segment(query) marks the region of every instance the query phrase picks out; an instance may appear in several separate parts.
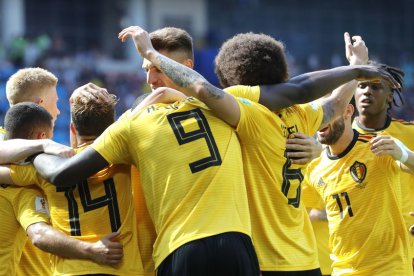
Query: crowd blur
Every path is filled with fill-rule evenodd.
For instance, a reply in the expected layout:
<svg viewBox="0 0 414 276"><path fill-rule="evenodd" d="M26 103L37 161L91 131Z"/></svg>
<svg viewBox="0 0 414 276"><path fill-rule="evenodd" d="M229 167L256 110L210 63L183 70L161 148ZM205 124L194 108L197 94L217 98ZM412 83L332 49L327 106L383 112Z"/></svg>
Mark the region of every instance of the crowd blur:
<svg viewBox="0 0 414 276"><path fill-rule="evenodd" d="M69 124L70 120L68 98L75 88L88 82L93 82L107 89L118 96L119 100L117 111L118 116L130 107L136 97L150 90L145 83L145 75L141 68L141 64L137 60L133 62L133 66L121 59L117 60L104 53L100 49L92 48L87 50L74 52L69 49L63 39L59 37L50 37L45 35L32 38L17 38L7 47L0 44L0 125L3 125L4 114L9 107L5 94L5 87L7 79L20 68L29 67L42 67L54 73L59 79L58 85L59 107L61 113L56 122L54 136L54 140L69 145ZM389 64L396 67L402 68L405 73L405 87L403 91L404 105L397 99L397 103L402 107L391 110L394 116L409 121L414 120L414 58L406 53L398 53L397 64ZM312 54L304 61L299 61L295 59L294 53L289 52L289 45L287 45L289 63L291 70L290 75L294 76L301 73L343 65L346 59L338 54L333 55L328 63L322 61L318 54ZM209 47L200 47L195 49L195 69L203 75L211 82L218 85L217 79L214 74L213 61L218 49Z"/></svg>

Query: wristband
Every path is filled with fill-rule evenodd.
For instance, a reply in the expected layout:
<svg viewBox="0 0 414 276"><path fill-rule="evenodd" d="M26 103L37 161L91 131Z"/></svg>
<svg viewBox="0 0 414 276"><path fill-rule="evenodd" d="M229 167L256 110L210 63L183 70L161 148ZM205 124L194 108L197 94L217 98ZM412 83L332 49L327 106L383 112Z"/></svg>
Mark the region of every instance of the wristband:
<svg viewBox="0 0 414 276"><path fill-rule="evenodd" d="M404 144L400 141L396 139L395 140L395 141L397 145L400 149L402 153L402 155L400 159L398 161L402 162L400 163L405 163L408 159L408 153L406 148Z"/></svg>
<svg viewBox="0 0 414 276"><path fill-rule="evenodd" d="M400 159L398 160L402 163L405 163L408 159L408 152L403 148L401 148L402 152L402 155Z"/></svg>

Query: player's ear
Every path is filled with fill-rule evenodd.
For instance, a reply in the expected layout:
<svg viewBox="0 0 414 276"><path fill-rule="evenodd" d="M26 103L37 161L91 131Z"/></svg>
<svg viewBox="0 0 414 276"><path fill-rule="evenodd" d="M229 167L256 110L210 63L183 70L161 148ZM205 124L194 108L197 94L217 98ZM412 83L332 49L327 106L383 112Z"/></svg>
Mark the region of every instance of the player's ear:
<svg viewBox="0 0 414 276"><path fill-rule="evenodd" d="M345 118L351 118L354 112L354 106L352 104L348 104L345 110Z"/></svg>
<svg viewBox="0 0 414 276"><path fill-rule="evenodd" d="M76 131L73 123L72 121L70 124L70 131L72 135L76 135Z"/></svg>
<svg viewBox="0 0 414 276"><path fill-rule="evenodd" d="M393 101L393 96L394 96L392 91L390 91L387 96L387 103L392 103Z"/></svg>
<svg viewBox="0 0 414 276"><path fill-rule="evenodd" d="M48 138L46 134L46 132L42 131L43 132L38 132L36 135L36 139L46 139Z"/></svg>
<svg viewBox="0 0 414 276"><path fill-rule="evenodd" d="M194 67L194 63L193 60L189 59L186 59L183 63L184 65L190 68L193 68Z"/></svg>
<svg viewBox="0 0 414 276"><path fill-rule="evenodd" d="M36 100L34 102L39 105L42 105L43 101L44 102L43 98L39 97L36 97Z"/></svg>
<svg viewBox="0 0 414 276"><path fill-rule="evenodd" d="M72 121L70 124L70 141L71 147L76 148L78 146L77 137L77 133L73 123Z"/></svg>

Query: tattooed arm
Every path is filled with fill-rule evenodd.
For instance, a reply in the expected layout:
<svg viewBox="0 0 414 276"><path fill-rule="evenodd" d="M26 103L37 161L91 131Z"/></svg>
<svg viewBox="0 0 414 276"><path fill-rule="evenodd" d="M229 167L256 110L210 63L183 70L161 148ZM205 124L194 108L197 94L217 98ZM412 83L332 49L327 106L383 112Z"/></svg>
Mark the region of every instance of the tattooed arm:
<svg viewBox="0 0 414 276"><path fill-rule="evenodd" d="M148 33L139 27L134 26L125 29L119 34L119 38L124 42L130 35L133 39L136 47L140 54L158 68L180 87L180 91L189 96L193 96L206 104L215 114L218 117L230 125L236 127L240 118L240 109L236 99L222 90L209 83L202 75L191 69L162 55L153 48Z"/></svg>
<svg viewBox="0 0 414 276"><path fill-rule="evenodd" d="M240 118L240 108L235 98L209 83L205 78L193 70L162 55L153 48L150 38L147 32L138 26L132 26L121 31L118 36L122 41L126 41L130 36L133 40L136 48L142 57L149 61L173 81L176 85L180 86L180 90L188 96L194 96L202 101L220 118L232 126L237 126ZM352 80L353 79L378 79L383 78L393 85L398 85L396 81L385 68L369 66L354 66L350 67L344 66L320 72L322 76L318 83L318 87L325 83L334 87ZM313 78L310 79L304 75L304 79L308 78L302 86L294 83L285 83L272 85L275 101L280 101L282 96L289 96L290 100L294 99L291 105L300 102L299 96L305 90L309 83L314 83ZM333 118L328 108L326 113L329 118Z"/></svg>
<svg viewBox="0 0 414 276"><path fill-rule="evenodd" d="M323 119L320 128L324 127L331 121L343 114L345 108L350 101L357 87L357 81L353 80L341 86L336 89L327 97L319 100L321 102L323 110ZM362 65L367 64L368 60L368 49L365 43L360 36L353 36L351 41L350 34L346 32L344 35L346 57L351 65Z"/></svg>

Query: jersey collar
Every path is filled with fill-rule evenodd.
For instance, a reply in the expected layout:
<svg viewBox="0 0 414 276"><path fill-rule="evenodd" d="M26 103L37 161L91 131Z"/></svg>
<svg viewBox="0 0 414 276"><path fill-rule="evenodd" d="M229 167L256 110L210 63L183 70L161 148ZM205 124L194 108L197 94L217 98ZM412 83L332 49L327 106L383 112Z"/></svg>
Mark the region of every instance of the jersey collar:
<svg viewBox="0 0 414 276"><path fill-rule="evenodd" d="M343 157L350 151L351 151L357 141L359 136L359 132L357 130L353 129L354 133L353 138L351 142L346 148L344 151L337 155L331 155L329 148L330 147L326 147L326 151L327 157L331 160L335 160L339 159Z"/></svg>

